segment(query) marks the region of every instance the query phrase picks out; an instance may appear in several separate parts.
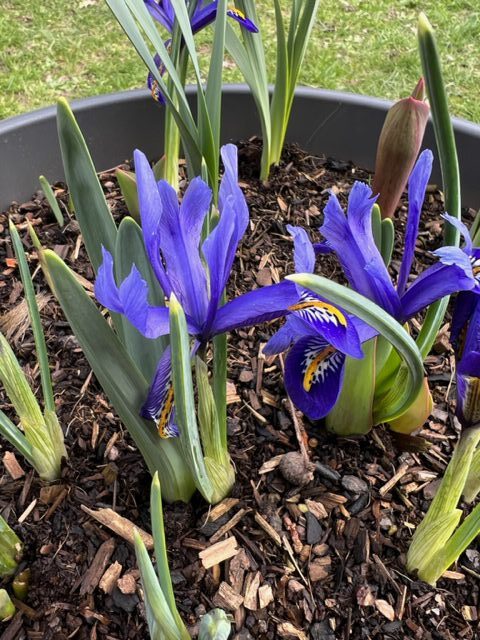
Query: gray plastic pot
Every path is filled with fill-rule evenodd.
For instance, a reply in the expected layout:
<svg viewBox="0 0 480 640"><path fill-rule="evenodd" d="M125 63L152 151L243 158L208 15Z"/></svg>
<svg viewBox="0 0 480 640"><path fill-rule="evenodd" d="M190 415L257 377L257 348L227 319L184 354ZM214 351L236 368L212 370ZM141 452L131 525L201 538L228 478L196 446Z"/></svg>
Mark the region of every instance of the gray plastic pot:
<svg viewBox="0 0 480 640"><path fill-rule="evenodd" d="M350 160L359 166L369 169L373 169L377 140L390 102L369 97L309 88L299 88L296 95L287 139L300 145L311 153L322 154L341 160ZM134 148L139 148L152 158L158 158L162 148L162 115L159 108L146 90L135 90L76 101L71 104L89 146L97 171L108 169L132 157ZM29 199L38 188L38 176L44 174L52 183L64 177L57 137L54 106L0 122L0 210L6 209L12 201L22 202ZM480 126L455 118L454 124L462 178L462 199L465 206L480 208L480 170L477 165L480 154ZM261 133L253 100L246 85L225 85L223 92L223 142L234 141ZM435 150L433 132L429 124L424 145ZM434 171L433 180L440 184L438 163ZM194 100L195 88L188 88L189 96Z"/></svg>

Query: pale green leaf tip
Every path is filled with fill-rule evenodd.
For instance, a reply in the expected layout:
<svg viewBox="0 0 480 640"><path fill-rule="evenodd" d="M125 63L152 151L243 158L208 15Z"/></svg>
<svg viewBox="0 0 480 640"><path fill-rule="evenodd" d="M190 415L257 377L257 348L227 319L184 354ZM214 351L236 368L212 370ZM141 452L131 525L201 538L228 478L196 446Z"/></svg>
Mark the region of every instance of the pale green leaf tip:
<svg viewBox="0 0 480 640"><path fill-rule="evenodd" d="M423 35L429 33L433 33L433 28L425 13L421 12L419 15L418 24L418 31L419 35Z"/></svg>

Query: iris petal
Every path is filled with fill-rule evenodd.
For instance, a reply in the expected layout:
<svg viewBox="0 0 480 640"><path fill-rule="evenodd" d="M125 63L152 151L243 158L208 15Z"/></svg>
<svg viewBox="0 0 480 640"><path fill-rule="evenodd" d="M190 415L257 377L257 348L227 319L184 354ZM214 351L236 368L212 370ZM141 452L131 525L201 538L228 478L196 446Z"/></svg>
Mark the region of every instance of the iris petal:
<svg viewBox="0 0 480 640"><path fill-rule="evenodd" d="M294 261L296 273L313 273L315 266L315 253L313 245L309 238L307 233L303 228L290 225L287 225L286 228L294 240Z"/></svg>
<svg viewBox="0 0 480 640"><path fill-rule="evenodd" d="M335 350L328 342L320 337L307 337L297 341L289 351L285 364L285 387L294 404L308 417L315 420L323 417L328 414L337 401L341 388L344 372L345 355L339 351Z"/></svg>
<svg viewBox="0 0 480 640"><path fill-rule="evenodd" d="M409 178L408 191L408 215L404 249L404 254L401 265L397 286L397 290L400 295L404 292L413 261L416 240L418 235L419 222L427 186L431 173L433 161L433 153L429 150L424 150L420 156Z"/></svg>
<svg viewBox="0 0 480 640"><path fill-rule="evenodd" d="M472 255L472 239L469 230L463 222L457 218L446 213L441 216L446 220L453 226L457 229L464 238L465 242L464 252L468 255Z"/></svg>
<svg viewBox="0 0 480 640"><path fill-rule="evenodd" d="M245 16L245 14L235 7L233 7L227 10L227 15L236 21L244 28L250 32L254 33L258 33L259 29L249 18Z"/></svg>
<svg viewBox="0 0 480 640"><path fill-rule="evenodd" d="M363 356L359 338L356 329L345 312L308 291L303 291L299 300L293 305L289 307L289 311L297 315L306 323L311 326L324 338L337 349L348 355L359 358Z"/></svg>

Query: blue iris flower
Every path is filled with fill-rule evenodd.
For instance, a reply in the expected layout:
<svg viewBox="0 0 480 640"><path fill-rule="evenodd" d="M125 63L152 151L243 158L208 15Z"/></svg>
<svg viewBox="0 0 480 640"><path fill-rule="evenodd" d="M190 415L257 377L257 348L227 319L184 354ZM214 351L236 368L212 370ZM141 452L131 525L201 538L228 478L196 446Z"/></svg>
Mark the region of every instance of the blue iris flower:
<svg viewBox="0 0 480 640"><path fill-rule="evenodd" d="M194 338L194 350L205 344L214 336L236 328L250 326L282 316L298 298L294 283L285 282L249 292L222 306L222 298L232 267L237 247L246 230L249 218L247 204L238 183L237 150L234 145L227 145L220 149L225 171L219 188L219 222L202 243L201 239L202 229L212 201L212 191L200 177L191 181L179 206L176 191L164 180L157 182L146 156L137 150L134 155L142 229L146 251L155 274L166 297L174 293L185 311L189 332ZM113 257L103 247L103 261L98 273L95 285L95 294L100 303L112 311L126 316L143 336L153 339L169 333L169 308L149 305L148 286L134 265L129 275L118 287L114 277ZM142 411L143 416L157 421L160 435L166 436L178 435L175 423L171 368L171 353L168 347L162 355Z"/></svg>
<svg viewBox="0 0 480 640"><path fill-rule="evenodd" d="M149 12L154 19L165 27L170 34L174 33L175 13L171 0L144 0L146 6ZM190 19L193 35L215 21L218 5L218 0L205 3L204 0L197 0L192 14ZM232 5L227 11L228 16L239 23L244 28L253 33L257 33L258 29L256 25L238 9ZM165 105L165 99L152 73L150 72L147 79L147 85L154 99L160 103ZM161 75L165 74L165 67L159 55L156 53L154 59ZM171 43L171 38L164 43L168 50Z"/></svg>
<svg viewBox="0 0 480 640"><path fill-rule="evenodd" d="M335 251L351 287L383 308L396 320L403 324L436 300L461 290L469 290L478 285L475 262L469 249L445 247L433 252L440 260L425 270L408 286L422 207L434 157L427 149L420 156L410 176L408 190L409 201L404 253L396 286L395 287L373 237L371 214L376 198L368 185L355 181L349 196L347 214L343 211L335 194L331 195L324 211L324 223L320 230L326 240L321 250ZM318 419L328 414L338 398L342 386L345 355L359 357L353 348L376 335L374 331L359 321L338 310L337 321L329 323L329 334L318 321L319 312L314 310L318 302L298 319L300 305L293 306L299 310L288 318L285 324L267 344L264 353L269 354L282 352L291 346L285 362L285 386L294 403L310 418ZM314 248L303 229L290 229L295 241L295 267L297 272L314 272ZM346 334L350 325L350 339L341 345L338 338ZM357 343L353 340L354 329L357 335Z"/></svg>

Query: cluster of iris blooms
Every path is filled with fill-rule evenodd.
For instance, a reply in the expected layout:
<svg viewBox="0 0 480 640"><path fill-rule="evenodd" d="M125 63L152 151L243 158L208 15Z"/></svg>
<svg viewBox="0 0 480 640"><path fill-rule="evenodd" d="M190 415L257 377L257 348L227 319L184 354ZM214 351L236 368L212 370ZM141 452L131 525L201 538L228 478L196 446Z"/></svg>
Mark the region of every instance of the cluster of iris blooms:
<svg viewBox="0 0 480 640"><path fill-rule="evenodd" d="M325 419L328 429L340 435L362 435L379 423L388 423L392 429L410 434L427 420L432 402L422 365L445 314L447 296L459 292L452 324L452 340L457 358L457 416L467 430L451 461L438 495L413 539L407 567L433 584L480 530L480 517L475 508L459 527L462 511L456 507L462 492L470 502L480 490L479 414L480 342L480 252L459 217L459 198L455 183L456 155L448 140L451 131L431 28L424 17L420 18L419 41L444 175L446 197L445 238L454 242L431 253L435 262L418 274L411 274L424 199L434 159L429 149L419 154L429 111L421 80L411 96L390 109L379 142L373 187L355 181L345 210L333 192L324 207L321 241L313 244L304 228L286 226L293 240L295 272L279 283L226 300L226 289L237 249L249 225L248 207L238 182L237 148L232 144L219 148L220 100L219 90L225 42L249 84L259 111L264 143L261 171L263 179L279 159L293 99L293 90L315 15L317 2L293 1L287 39L279 4L275 1L279 56L275 90L269 100L264 58L254 0L244 0L229 9L225 2L185 2L181 0L106 0L149 69L148 84L154 98L165 106L165 155L153 169L142 151L134 152L135 173L118 176L131 214L117 226L110 213L81 133L66 102L58 104L59 133L66 174L85 245L96 273L95 296L111 313L111 327L58 256L42 248L31 230L44 272L107 396L130 432L154 477L151 506L157 564L156 574L139 536L135 542L144 588L151 637L189 638L176 608L166 555L160 490L166 500L188 500L196 487L211 504L229 494L235 478L227 447L226 416L227 332L280 319L285 321L263 348L264 355L286 353L284 387L295 405L311 420ZM392 216L408 184L408 209L402 259L395 283L389 271L395 237ZM214 21L215 31L207 85L201 85L192 36ZM339 285L315 274L318 254L332 253L342 267L348 286ZM196 122L183 92L189 57L197 76L198 114ZM231 626L221 612L204 618L203 637L227 637ZM190 180L179 205L177 190L180 142L185 152ZM428 308L423 327L415 342L408 332L408 321ZM58 475L64 441L59 441L52 465ZM157 37L152 18L168 32L167 42ZM242 26L240 38L226 22L227 15ZM11 424L4 434L15 446ZM219 155L223 163L223 176L218 184ZM24 455L31 454L32 445L24 442ZM458 234L464 237L464 248L458 248Z"/></svg>

